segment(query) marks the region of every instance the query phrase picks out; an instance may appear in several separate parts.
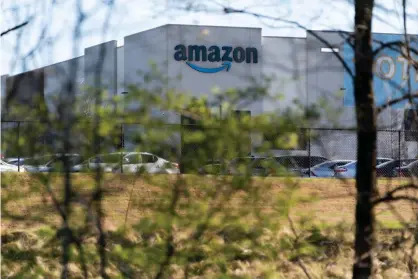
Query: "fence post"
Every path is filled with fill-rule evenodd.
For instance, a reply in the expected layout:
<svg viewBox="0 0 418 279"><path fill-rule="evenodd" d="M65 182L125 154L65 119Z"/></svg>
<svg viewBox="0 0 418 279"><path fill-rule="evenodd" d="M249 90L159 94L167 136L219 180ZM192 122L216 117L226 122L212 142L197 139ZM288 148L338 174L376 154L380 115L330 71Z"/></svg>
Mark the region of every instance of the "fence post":
<svg viewBox="0 0 418 279"><path fill-rule="evenodd" d="M307 128L308 140L308 149L309 165L309 177L311 177L311 137L310 128Z"/></svg>
<svg viewBox="0 0 418 279"><path fill-rule="evenodd" d="M121 146L120 155L120 164L121 172L123 175L123 160L124 154L121 152L124 152L124 125L125 124L121 123L120 128L120 148Z"/></svg>
<svg viewBox="0 0 418 279"><path fill-rule="evenodd" d="M20 159L21 155L20 148L20 121L18 121L17 124L17 145L18 161L18 172L20 172Z"/></svg>
<svg viewBox="0 0 418 279"><path fill-rule="evenodd" d="M399 167L398 165L400 171L401 165L401 130L398 130L398 153ZM399 171L398 170L398 174L399 178L401 176L401 172Z"/></svg>

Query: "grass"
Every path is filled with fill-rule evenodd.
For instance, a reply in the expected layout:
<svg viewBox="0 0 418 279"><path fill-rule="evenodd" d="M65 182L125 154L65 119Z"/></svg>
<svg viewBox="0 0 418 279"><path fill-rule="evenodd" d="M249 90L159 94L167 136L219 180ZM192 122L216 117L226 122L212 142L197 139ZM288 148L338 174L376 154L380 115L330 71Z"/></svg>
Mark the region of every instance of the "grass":
<svg viewBox="0 0 418 279"><path fill-rule="evenodd" d="M302 260L312 278L349 278L353 253L353 220L355 204L355 186L352 180L344 181L329 179L302 179L268 178L254 180L255 187L260 190L253 192L260 195L260 200L257 204L239 191L228 198L224 204L229 215L242 214L246 217L235 219L241 223L225 229L213 230L205 241L190 250L189 245L190 234L188 230L176 231L176 241L179 251L188 251L186 255L195 257L189 271L197 278L307 278L297 260ZM156 225L161 225L161 217L155 204L168 203L173 187L175 177L160 175L144 179L133 176L108 174L104 176L103 187L106 191L103 202L105 217L104 223L108 233L109 273L112 278L146 278L155 271L156 263L163 257L160 237L165 235L157 232ZM3 256L2 275L11 278L40 278L36 275L42 274L41 278L58 278L60 270L59 259L61 251L59 242L55 237L56 229L60 224L60 219L41 179L33 174L2 174L2 252ZM399 218L409 221L414 220L415 209L407 202L395 202L393 208L383 205L376 209L379 228L392 229L391 236L400 237L396 230L403 228ZM88 174L73 174L72 181L76 194L71 223L73 229L81 226L85 218L84 206L95 186L93 176ZM209 177L187 176L185 180L190 197L183 200L179 206L196 206L205 207L204 196L218 191L218 180ZM379 256L379 273L383 278L409 278L403 250L383 251ZM247 213L246 208L252 209L264 216L274 216L268 221L277 222L278 228L270 224L260 233L257 246L240 239L258 227L255 215ZM84 242L90 276L97 276L98 257L95 247L94 234L86 236ZM301 238L301 244L295 246L293 234L286 217L287 208L277 207L277 203L292 204L296 205L288 212ZM63 179L61 175L53 174L50 183L53 193L62 199ZM184 278L184 267L181 256L170 267L171 278ZM70 269L76 278L81 278L81 270L77 260L81 256L73 246ZM378 180L379 192L383 193L408 180ZM201 220L200 207L185 213L192 219ZM389 242L393 237L379 236L381 244ZM211 226L222 228L222 222L216 218ZM127 219L127 228L124 232L120 230Z"/></svg>
<svg viewBox="0 0 418 279"><path fill-rule="evenodd" d="M51 199L48 195L45 188L36 177L26 174L2 174L2 197L4 205L2 207L2 230L15 229L27 229L32 226L37 227L44 224L57 224L59 217L53 207ZM293 212L297 216L308 213L318 220L329 223L336 223L345 222L352 225L355 206L355 188L353 180L344 181L332 179L304 179L295 180L298 186L296 195L302 200ZM105 175L103 187L107 192L103 203L106 216L105 223L108 229L114 229L123 225L131 193L132 197L127 219L129 223L134 222L146 214L148 209L144 206L166 197L161 193L162 189L152 184L172 183L167 176L157 176L149 180L141 179L127 175ZM409 202L395 202L392 209L386 205L379 206L376 210L378 221L391 227L399 227L399 215L408 220L414 217L416 208L411 207ZM72 178L74 187L81 197L88 196L95 184L92 176L84 174L73 174ZM271 183L271 187L263 194L274 197L280 194L287 186L288 180L281 178L268 178L264 180L255 180L260 187L267 183ZM396 186L409 181L402 179L378 181L379 192L384 193ZM204 184L211 184L210 178L198 177L192 177L188 180L194 194L199 195L199 190L196 181L205 180ZM62 193L62 177L58 175L53 175L51 186L56 194ZM239 203L239 196L238 201L231 200L228 205L233 206L235 202ZM269 205L265 205L263 209L268 209Z"/></svg>

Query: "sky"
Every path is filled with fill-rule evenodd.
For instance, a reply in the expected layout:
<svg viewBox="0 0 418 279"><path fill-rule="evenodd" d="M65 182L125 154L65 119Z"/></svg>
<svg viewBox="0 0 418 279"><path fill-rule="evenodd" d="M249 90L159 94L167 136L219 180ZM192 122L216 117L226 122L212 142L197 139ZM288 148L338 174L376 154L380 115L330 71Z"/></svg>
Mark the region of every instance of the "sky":
<svg viewBox="0 0 418 279"><path fill-rule="evenodd" d="M221 9L226 6L268 16L297 22L306 29L321 30L352 30L354 12L351 0L269 0L265 1L255 0L115 0L115 4L109 18L105 2L109 0L82 0L82 9L86 14L86 19L83 23L80 42L74 47L73 40L74 28L76 20L76 0L67 1L63 0L3 0L1 3L2 13L0 26L3 31L31 17L30 23L19 31L11 33L1 38L1 74L15 74L66 60L83 55L84 48L111 40L117 40L119 45L123 45L123 37L165 24L192 24L222 26L261 27L263 36L280 36L303 37L307 34L305 30L281 21L261 19L252 15L244 14L225 15ZM401 0L378 0L374 14L373 31L385 33L402 33ZM408 33L418 34L418 4L413 2L417 0L409 0L408 9ZM108 18L109 28L103 33L103 27ZM194 3L190 12L186 9L188 3Z"/></svg>

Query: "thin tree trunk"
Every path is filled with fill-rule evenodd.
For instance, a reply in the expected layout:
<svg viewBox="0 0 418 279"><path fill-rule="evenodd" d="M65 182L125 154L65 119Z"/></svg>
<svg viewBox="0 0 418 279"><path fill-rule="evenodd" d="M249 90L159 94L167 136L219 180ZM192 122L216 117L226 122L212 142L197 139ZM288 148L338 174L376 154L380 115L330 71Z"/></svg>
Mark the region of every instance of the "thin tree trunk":
<svg viewBox="0 0 418 279"><path fill-rule="evenodd" d="M373 255L372 253L375 242L374 229L375 217L373 209L372 200L375 193L376 181L375 164L376 166L376 140L377 136L376 129L376 116L373 89L373 60L371 31L372 17L372 12L374 4L374 0L355 0L355 42L354 46L355 56L355 66L354 91L356 106L356 117L358 130L357 135L357 156L358 160L356 177L357 199L355 218L356 222L355 245L355 261L353 267L353 279L368 279L373 277Z"/></svg>

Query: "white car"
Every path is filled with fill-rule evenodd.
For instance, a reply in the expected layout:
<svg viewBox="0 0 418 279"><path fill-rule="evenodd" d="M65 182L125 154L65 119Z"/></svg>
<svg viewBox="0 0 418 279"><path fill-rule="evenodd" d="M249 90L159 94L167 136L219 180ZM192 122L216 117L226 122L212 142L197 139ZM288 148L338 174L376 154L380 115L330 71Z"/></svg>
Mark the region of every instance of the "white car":
<svg viewBox="0 0 418 279"><path fill-rule="evenodd" d="M25 172L25 168L21 166L19 170L19 167L11 164L9 164L7 163L2 160L0 160L0 172Z"/></svg>
<svg viewBox="0 0 418 279"><path fill-rule="evenodd" d="M58 172L63 170L61 159L63 156L67 157L71 166L72 166L82 161L82 157L77 154L55 154L53 155L49 155L30 158L25 158L23 161L23 165L27 172Z"/></svg>
<svg viewBox="0 0 418 279"><path fill-rule="evenodd" d="M180 174L179 165L176 163L172 163L165 159L159 157L153 154L145 152L131 152L124 156L122 162L122 167L123 173L135 173L143 171L147 173L154 174ZM116 166L113 171L119 173L121 172L121 166Z"/></svg>
<svg viewBox="0 0 418 279"><path fill-rule="evenodd" d="M76 165L72 167L72 171L75 172L93 171L99 168L104 172L112 172L114 168L121 165L121 162L124 157L124 156L129 153L123 152L113 152L115 153L103 154L102 154L92 157L85 161L80 164Z"/></svg>

